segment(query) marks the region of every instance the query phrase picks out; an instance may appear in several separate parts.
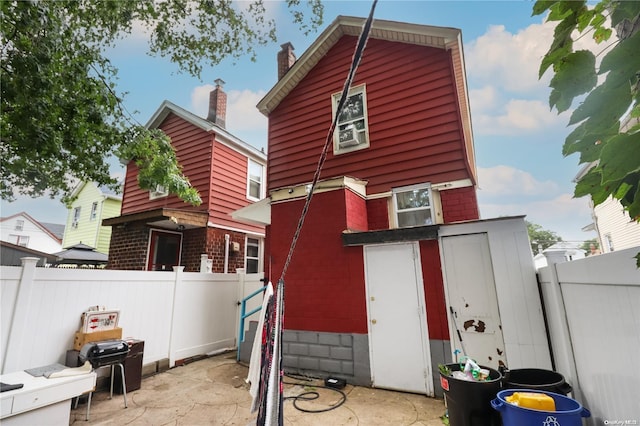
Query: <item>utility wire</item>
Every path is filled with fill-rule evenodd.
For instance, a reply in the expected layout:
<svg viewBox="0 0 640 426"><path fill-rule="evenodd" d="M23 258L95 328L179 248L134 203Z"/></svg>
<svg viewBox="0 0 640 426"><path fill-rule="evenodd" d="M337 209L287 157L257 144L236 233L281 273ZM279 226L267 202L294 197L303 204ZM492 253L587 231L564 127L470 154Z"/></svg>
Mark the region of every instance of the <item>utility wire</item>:
<svg viewBox="0 0 640 426"><path fill-rule="evenodd" d="M334 118L327 135L324 146L319 159L315 173L306 198L290 247L279 281L283 281L294 252L299 236L305 220L314 191L319 179L322 168L326 159L328 148L332 141L337 122L346 102L350 88L369 36L377 0L374 0L368 17L364 24L353 55L352 62L349 73L344 85L340 100L338 104Z"/></svg>

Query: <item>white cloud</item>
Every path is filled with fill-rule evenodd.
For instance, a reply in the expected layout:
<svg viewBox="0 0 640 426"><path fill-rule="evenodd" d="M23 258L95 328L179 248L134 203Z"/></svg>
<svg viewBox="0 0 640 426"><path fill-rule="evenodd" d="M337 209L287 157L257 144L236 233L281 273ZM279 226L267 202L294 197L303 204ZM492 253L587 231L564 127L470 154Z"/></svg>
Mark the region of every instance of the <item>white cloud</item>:
<svg viewBox="0 0 640 426"><path fill-rule="evenodd" d="M227 93L226 127L230 131L247 131L264 130L266 133L267 125L267 120L265 116L259 112L256 106L259 101L263 98L266 92L262 91L254 92L250 90L232 90ZM206 118L208 114L209 100L209 94L215 87L209 84L196 87L191 94L191 110L197 115Z"/></svg>
<svg viewBox="0 0 640 426"><path fill-rule="evenodd" d="M479 199L481 214L483 219L507 216L526 215L526 220L539 225L545 229L556 233L566 241L583 241L597 237L594 232L585 232L580 229L592 222L588 199L585 197L577 199L566 193L540 200L522 203L515 203L506 200L502 203L483 203L480 190Z"/></svg>
<svg viewBox="0 0 640 426"><path fill-rule="evenodd" d="M533 24L515 33L508 32L503 25L490 26L485 34L467 44L465 54L467 73L473 86L480 88L470 90L470 95L474 129L478 135L518 135L540 133L547 131L551 127L561 128L567 124L570 111L559 115L548 107L549 84L552 74L548 70L540 80L538 74L541 61L552 43L554 29L557 22ZM574 34L576 50L583 49L599 52L604 48L596 44L590 35L581 36Z"/></svg>
<svg viewBox="0 0 640 426"><path fill-rule="evenodd" d="M226 129L231 133L246 142L258 148L266 148L267 132L268 123L266 117L258 111L256 105L264 96L266 92L262 90L255 92L248 90L229 90L227 94ZM191 106L190 110L200 117L206 118L208 114L209 100L209 94L214 89L214 85L206 84L208 85L198 86L192 91L191 98Z"/></svg>
<svg viewBox="0 0 640 426"><path fill-rule="evenodd" d="M492 109L487 99L482 97L487 91L479 94L478 108L475 108L476 104L474 100L477 93L471 93L471 103L474 107L473 111L473 124L475 133L482 135L519 135L545 132L551 127L559 128L567 124L567 112L559 116L555 110L550 110L547 103L537 100L515 99L508 100L502 107Z"/></svg>
<svg viewBox="0 0 640 426"><path fill-rule="evenodd" d="M478 168L478 178L480 189L479 194L489 197L520 196L527 196L549 194L557 193L559 189L558 184L550 180L544 181L540 181L528 172L504 165L500 165L489 168Z"/></svg>
<svg viewBox="0 0 640 426"><path fill-rule="evenodd" d="M517 93L535 93L542 87L547 87L548 77L542 81L538 81L538 71L541 60L551 44L554 25L546 24L534 24L513 34L505 30L505 26L499 25L490 27L487 33L472 41L465 48L465 56L467 64L467 73L479 79L491 82L506 91Z"/></svg>

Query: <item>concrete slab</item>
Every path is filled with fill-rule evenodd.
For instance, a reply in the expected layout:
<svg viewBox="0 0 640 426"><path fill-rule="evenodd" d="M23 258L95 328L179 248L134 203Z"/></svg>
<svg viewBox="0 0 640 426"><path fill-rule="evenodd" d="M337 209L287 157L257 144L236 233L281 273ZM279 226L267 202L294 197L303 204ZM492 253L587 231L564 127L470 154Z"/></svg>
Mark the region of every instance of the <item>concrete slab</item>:
<svg viewBox="0 0 640 426"><path fill-rule="evenodd" d="M141 389L127 393L128 408L124 409L123 395L116 395L110 400L108 391L101 390L93 394L89 422L85 422L86 402L71 410L70 424L77 426L88 425L255 425L256 414L250 413L251 400L245 380L248 372L248 366L237 363L235 351L195 361L143 379ZM443 400L414 394L347 385L343 391L347 399L341 404L343 396L335 391L315 387L323 384L322 381L285 377L285 397L298 395L308 391L316 391L320 394L317 399L310 401L297 400L295 404L301 409L313 411L328 410L316 413L301 411L295 407L293 400L286 400L284 404L285 425L324 426L387 425L442 426L440 418L445 412Z"/></svg>

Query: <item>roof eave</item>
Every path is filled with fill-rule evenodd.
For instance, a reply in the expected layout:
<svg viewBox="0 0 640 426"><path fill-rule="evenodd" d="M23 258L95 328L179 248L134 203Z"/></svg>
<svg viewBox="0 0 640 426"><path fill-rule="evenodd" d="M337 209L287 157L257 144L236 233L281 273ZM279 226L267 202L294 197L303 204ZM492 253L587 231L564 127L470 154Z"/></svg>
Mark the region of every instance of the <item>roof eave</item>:
<svg viewBox="0 0 640 426"><path fill-rule="evenodd" d="M275 109L280 102L307 74L324 56L337 41L344 35L359 36L366 19L362 18L345 16L338 16L321 34L302 55L289 70L274 86L257 105L260 112L267 116ZM374 20L369 38L381 39L428 46L446 49L451 42L455 41L461 50L461 33L459 29L444 27L439 27L382 20Z"/></svg>

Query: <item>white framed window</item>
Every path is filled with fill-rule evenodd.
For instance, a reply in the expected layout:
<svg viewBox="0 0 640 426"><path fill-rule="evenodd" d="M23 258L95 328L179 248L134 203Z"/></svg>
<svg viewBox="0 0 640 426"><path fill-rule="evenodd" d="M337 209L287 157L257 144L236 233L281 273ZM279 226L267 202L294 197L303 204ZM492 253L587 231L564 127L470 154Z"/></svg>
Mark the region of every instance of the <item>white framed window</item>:
<svg viewBox="0 0 640 426"><path fill-rule="evenodd" d="M28 247L29 240L29 236L19 235L10 235L10 241L15 243L16 245L24 247Z"/></svg>
<svg viewBox="0 0 640 426"><path fill-rule="evenodd" d="M247 237L245 247L246 247L245 260L245 269L246 273L257 273L261 270L260 266L260 262L261 244L262 240L258 238Z"/></svg>
<svg viewBox="0 0 640 426"><path fill-rule="evenodd" d="M366 87L364 84L350 89L348 96L342 111L338 118L336 128L334 134L334 154L341 154L367 148L369 147L369 137L367 111ZM332 105L333 117L335 117L342 92L332 94Z"/></svg>
<svg viewBox="0 0 640 426"><path fill-rule="evenodd" d="M405 227L431 225L435 223L434 214L433 198L430 184L426 183L424 184L415 185L393 189L392 194L395 218L397 226L401 228Z"/></svg>
<svg viewBox="0 0 640 426"><path fill-rule="evenodd" d="M168 196L168 189L161 185L156 185L155 189L149 192L149 199L151 200Z"/></svg>
<svg viewBox="0 0 640 426"><path fill-rule="evenodd" d="M613 240L611 234L605 234L605 243L609 252L613 252L615 250Z"/></svg>
<svg viewBox="0 0 640 426"><path fill-rule="evenodd" d="M24 220L18 219L17 221L16 219L14 230L21 231L23 231L24 227Z"/></svg>
<svg viewBox="0 0 640 426"><path fill-rule="evenodd" d="M257 201L264 198L264 165L257 162L251 159L248 159L247 193L247 198L253 200Z"/></svg>
<svg viewBox="0 0 640 426"><path fill-rule="evenodd" d="M73 212L73 216L72 225L71 223L72 228L77 228L78 226L79 221L81 212L81 207L79 206L80 207L75 207Z"/></svg>
<svg viewBox="0 0 640 426"><path fill-rule="evenodd" d="M92 221L96 220L97 216L98 206L98 202L93 202L92 205L91 209L90 220Z"/></svg>

